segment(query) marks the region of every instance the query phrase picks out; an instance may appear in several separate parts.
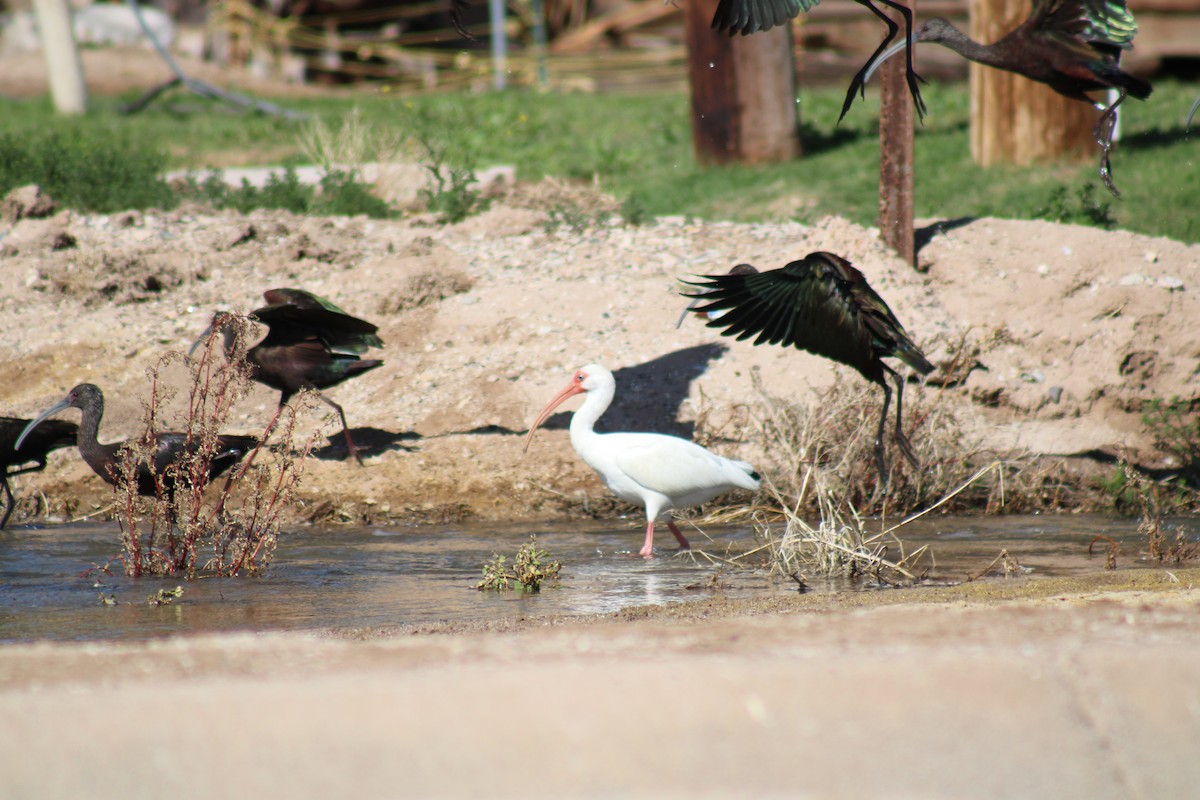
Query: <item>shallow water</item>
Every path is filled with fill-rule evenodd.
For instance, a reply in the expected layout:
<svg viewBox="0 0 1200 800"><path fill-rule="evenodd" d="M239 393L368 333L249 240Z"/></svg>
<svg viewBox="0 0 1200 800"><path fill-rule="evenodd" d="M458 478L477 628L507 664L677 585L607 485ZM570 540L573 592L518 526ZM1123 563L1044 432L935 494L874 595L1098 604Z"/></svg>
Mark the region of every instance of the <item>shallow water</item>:
<svg viewBox="0 0 1200 800"><path fill-rule="evenodd" d="M0 533L0 642L43 640L133 640L180 633L250 630L350 629L615 611L625 607L681 601L710 595L715 577L726 596L796 592L796 583L757 571L720 569L702 558L672 557L674 543L668 532L658 543L669 546L661 556L647 560L636 556L643 535L639 525L549 524L516 526L466 525L443 528L300 529L282 536L267 575L261 578L205 579L188 582L92 574L80 577L91 565L109 563L119 552L117 526L84 524L39 528L15 527ZM1030 575L1077 575L1104 569L1103 547L1090 559L1087 544L1099 534L1122 542L1121 568L1138 567L1136 521L1101 517L938 518L905 526L903 543L908 553L928 543L933 557L922 562L932 579L954 581L983 570L1005 548ZM564 565L561 586L535 595L476 591L482 566L496 551L511 557L531 534ZM725 528L689 533L694 548L720 554L744 552L757 545L750 528ZM182 584L183 598L170 605L152 606L147 599L160 589L171 589ZM838 591L862 588L838 580L808 582L810 591ZM1196 538L1200 522L1187 519L1189 537ZM101 596L117 600L115 605L101 603Z"/></svg>

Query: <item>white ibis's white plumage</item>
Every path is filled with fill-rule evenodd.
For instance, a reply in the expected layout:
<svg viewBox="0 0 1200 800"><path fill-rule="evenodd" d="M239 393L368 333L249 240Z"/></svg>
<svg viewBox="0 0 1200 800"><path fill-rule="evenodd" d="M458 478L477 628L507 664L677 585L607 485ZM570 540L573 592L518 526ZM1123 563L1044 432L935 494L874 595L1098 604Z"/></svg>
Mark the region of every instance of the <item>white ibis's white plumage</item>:
<svg viewBox="0 0 1200 800"><path fill-rule="evenodd" d="M570 425L570 440L580 457L597 472L611 491L624 500L645 506L647 522L646 536L640 555L652 555L655 522L663 518L683 550L691 545L669 516L670 509L698 506L733 488L759 489L759 478L750 464L721 457L690 441L674 436L650 433L596 433L593 426L609 406L615 394L615 379L609 370L593 363L576 371L569 384L544 407L531 427L524 444L527 449L535 431L561 403L576 394L586 393L585 403L573 415Z"/></svg>

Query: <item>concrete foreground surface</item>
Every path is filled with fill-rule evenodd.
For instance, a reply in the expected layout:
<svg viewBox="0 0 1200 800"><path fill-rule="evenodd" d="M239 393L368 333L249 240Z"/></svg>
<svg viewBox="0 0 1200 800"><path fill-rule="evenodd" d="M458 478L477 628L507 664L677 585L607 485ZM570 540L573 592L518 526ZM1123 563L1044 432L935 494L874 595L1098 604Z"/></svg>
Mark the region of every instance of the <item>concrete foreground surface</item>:
<svg viewBox="0 0 1200 800"><path fill-rule="evenodd" d="M1165 589L1070 593L988 603L909 590L914 599L882 605L813 601L766 612L717 597L691 605L685 621L661 609L601 620L530 624L511 630L347 637L247 633L124 644L41 644L0 646L0 798L424 797L431 796L1172 798L1200 796L1200 591L1173 582Z"/></svg>

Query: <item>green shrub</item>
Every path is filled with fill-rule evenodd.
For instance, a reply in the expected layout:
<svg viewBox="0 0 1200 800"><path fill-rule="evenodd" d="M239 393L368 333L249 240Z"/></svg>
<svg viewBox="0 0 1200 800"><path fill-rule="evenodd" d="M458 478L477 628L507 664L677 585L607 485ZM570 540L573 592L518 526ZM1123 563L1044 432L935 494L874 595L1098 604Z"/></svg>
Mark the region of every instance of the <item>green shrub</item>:
<svg viewBox="0 0 1200 800"><path fill-rule="evenodd" d="M167 156L157 149L127 140L106 136L104 131L81 128L77 130L39 133L9 131L0 133L0 197L20 185L37 184L60 205L84 211L110 213L124 210L173 207L177 200L161 176L167 165Z"/></svg>

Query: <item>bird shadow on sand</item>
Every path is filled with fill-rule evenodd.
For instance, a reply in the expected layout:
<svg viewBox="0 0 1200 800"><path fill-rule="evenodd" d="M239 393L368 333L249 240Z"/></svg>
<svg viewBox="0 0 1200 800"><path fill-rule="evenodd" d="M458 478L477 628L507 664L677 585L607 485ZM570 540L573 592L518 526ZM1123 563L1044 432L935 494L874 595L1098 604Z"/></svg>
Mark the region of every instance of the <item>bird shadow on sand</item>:
<svg viewBox="0 0 1200 800"><path fill-rule="evenodd" d="M979 217L960 217L952 219L942 220L914 230L914 240L915 252L918 253L933 240L935 236L963 227L976 221Z"/></svg>
<svg viewBox="0 0 1200 800"><path fill-rule="evenodd" d="M389 451L398 451L413 452L419 448L403 443L409 441L417 441L425 437L415 432L391 432L372 427L350 428L350 434L359 453L364 458L376 456ZM321 460L330 461L348 460L350 457L343 433L339 430L328 436L326 445L312 451L312 456Z"/></svg>
<svg viewBox="0 0 1200 800"><path fill-rule="evenodd" d="M729 348L719 342L690 347L669 353L642 364L613 370L616 386L616 395L612 405L595 426L598 432L656 432L691 438L694 432L694 423L677 421L680 408L689 395L691 382L706 372L711 362L725 353ZM568 427L572 410L553 414L541 427L560 430Z"/></svg>

